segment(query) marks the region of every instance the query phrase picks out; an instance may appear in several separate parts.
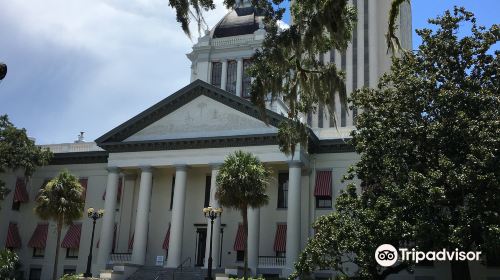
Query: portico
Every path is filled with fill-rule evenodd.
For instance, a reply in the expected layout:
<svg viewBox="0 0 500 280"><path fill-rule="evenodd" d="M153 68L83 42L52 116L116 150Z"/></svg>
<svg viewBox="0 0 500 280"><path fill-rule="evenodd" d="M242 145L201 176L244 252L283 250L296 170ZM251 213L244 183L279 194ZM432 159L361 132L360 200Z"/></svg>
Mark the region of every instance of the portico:
<svg viewBox="0 0 500 280"><path fill-rule="evenodd" d="M200 210L207 204L215 207L219 206L215 197L218 168L228 154L238 150L251 152L276 173L285 172L289 173L287 199L289 203L285 213L278 215L271 224L262 224L262 209L249 209L249 263L252 271L257 272L263 230L274 232L276 224L286 223L288 227L286 238L286 271L291 271L301 245L301 222L300 218L301 198L301 171L308 166L308 159L301 148L292 156L286 156L279 150L276 140L276 124L283 117L268 111L271 122L269 127L253 115L252 108L242 99L232 100L233 96L200 81L196 86L175 94L154 106L156 110L140 114L142 118L118 127L98 140L98 144L109 150L105 208L100 240L102 246L98 254L99 265L103 267L108 263L113 242L113 229L115 224L121 229L124 219L115 213L119 173L128 175L129 180L136 178L129 185L137 195L136 201L129 201L129 205L121 204L121 209L132 208L130 225L124 225L129 231L129 236L133 236L130 263L136 265L151 264L152 254L148 250L158 251L154 246L159 243L151 237L158 232L169 230L167 254L165 267L176 268L187 258L194 258L193 252L204 250L204 254L195 253L204 260L203 265L207 269L208 247L191 238L196 227L205 227L206 239L211 235L210 228ZM236 231L241 220L240 213L236 211L225 211L221 219L217 219L214 226L212 255L214 268L234 264L234 257L230 257ZM185 121L194 118L203 123L203 131L179 129L175 126L176 122ZM208 138L176 138L182 136L199 134L223 128L216 133L227 136ZM152 208L166 206L171 200L171 207L163 215L151 217ZM158 201L158 188L164 189L171 186L171 194ZM164 128L169 128L170 139L159 141L160 133L165 134ZM168 110L162 109L180 101L184 103L175 109ZM224 240L221 234L221 222L228 226ZM243 130L247 133L251 131L268 133L239 135ZM158 228L158 219L162 219L163 229ZM174 147L170 149L157 148L164 145ZM276 191L275 181L269 192ZM156 112L165 110L163 116ZM271 233L267 238L274 239ZM156 118L144 121L152 116ZM266 251L266 255L274 254ZM229 126L225 122L232 122Z"/></svg>

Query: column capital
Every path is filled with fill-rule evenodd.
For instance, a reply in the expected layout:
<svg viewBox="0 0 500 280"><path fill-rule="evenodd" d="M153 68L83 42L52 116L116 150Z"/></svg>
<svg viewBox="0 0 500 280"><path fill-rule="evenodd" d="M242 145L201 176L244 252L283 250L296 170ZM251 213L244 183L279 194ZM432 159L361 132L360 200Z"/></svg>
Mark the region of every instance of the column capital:
<svg viewBox="0 0 500 280"><path fill-rule="evenodd" d="M288 166L291 167L303 167L304 165L304 163L298 160L291 160L287 162Z"/></svg>
<svg viewBox="0 0 500 280"><path fill-rule="evenodd" d="M115 166L109 166L106 168L109 173L118 173L120 172L120 168L119 168Z"/></svg>
<svg viewBox="0 0 500 280"><path fill-rule="evenodd" d="M177 172L178 171L184 171L188 169L189 167L189 165L185 164L174 164L174 166Z"/></svg>
<svg viewBox="0 0 500 280"><path fill-rule="evenodd" d="M153 168L151 167L153 166L147 165L143 165L145 166L140 166L141 171L144 172L151 172Z"/></svg>

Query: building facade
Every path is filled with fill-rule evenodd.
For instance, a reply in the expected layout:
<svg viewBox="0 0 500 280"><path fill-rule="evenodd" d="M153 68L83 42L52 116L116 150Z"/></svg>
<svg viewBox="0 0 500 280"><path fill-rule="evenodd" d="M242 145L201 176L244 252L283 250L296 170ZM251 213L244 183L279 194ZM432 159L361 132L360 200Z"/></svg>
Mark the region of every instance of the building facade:
<svg viewBox="0 0 500 280"><path fill-rule="evenodd" d="M246 2L238 8L229 12L214 28L201 37L187 56L191 62L191 83L153 106L92 142L84 142L48 145L55 155L50 165L40 168L27 184L21 172L7 173L3 178L12 191L3 203L0 215L0 241L5 240L5 247L15 250L21 257L26 279L50 279L56 243L54 223L39 220L33 212L35 198L41 186L65 168L78 177L85 188L86 207L103 208L106 214L97 223L93 254L93 273L97 274L105 269L113 268L124 278L139 267L159 266L174 269L181 265L207 267L209 237L213 235L213 267L219 269L243 265L243 235L240 212L229 209L215 222L212 235L207 219L202 215L202 207L218 205L214 195L216 187L215 182L219 166L229 153L239 150L251 152L272 169L272 179L267 190L270 200L267 206L249 211L248 255L250 268L259 274L287 276L292 272L294 262L312 234L311 224L317 217L335 210L334 200L345 185L340 181L350 165L356 162L358 156L344 140L355 127L355 114L337 101L336 124L326 108L319 108L317 113L303 117L314 133L310 137L308 147L300 147L292 157L280 153L277 142L277 126L287 111L287 105L279 99L267 105L268 126L259 119L259 110L248 101L250 80L245 71L255 50L261 45L265 35L261 16ZM366 86L375 86L381 74L389 69L390 62L384 38L390 1L352 0L358 12L358 21L351 43L345 52L332 51L317 57L327 63L333 63L346 72L347 92ZM90 218L82 218L73 225L64 228L59 263L59 273L84 272L89 251L92 225ZM430 267L421 267L413 274L400 274L389 279L450 279L448 263L440 263ZM411 14L409 4L403 6L399 20L399 33L404 47L411 48ZM500 274L500 269L485 269L479 264L471 264L471 272L480 279L491 279ZM335 276L333 271L320 271L317 277Z"/></svg>

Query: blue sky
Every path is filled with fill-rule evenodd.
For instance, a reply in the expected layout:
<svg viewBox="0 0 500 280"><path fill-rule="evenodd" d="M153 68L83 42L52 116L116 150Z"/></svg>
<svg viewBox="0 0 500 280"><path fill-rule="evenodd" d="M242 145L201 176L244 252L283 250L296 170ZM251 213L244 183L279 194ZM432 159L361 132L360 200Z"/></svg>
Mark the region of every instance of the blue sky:
<svg viewBox="0 0 500 280"><path fill-rule="evenodd" d="M0 114L8 114L16 126L26 128L29 135L36 138L38 144L72 142L80 131L86 131L86 140L93 140L189 83L190 77L190 63L185 54L190 52L192 41L184 35L175 20L175 16L166 0L138 0L132 1L110 0L48 0L42 1L20 0L0 0L0 60L8 64L9 71L5 80L0 83ZM499 22L500 0L467 1L451 0L413 0L412 5L413 29L427 27L427 19L455 6L463 6L475 13L480 24L488 26ZM223 0L215 0L219 7L207 16L207 22L212 26L227 12L220 4ZM413 40L416 47L421 41L414 35Z"/></svg>

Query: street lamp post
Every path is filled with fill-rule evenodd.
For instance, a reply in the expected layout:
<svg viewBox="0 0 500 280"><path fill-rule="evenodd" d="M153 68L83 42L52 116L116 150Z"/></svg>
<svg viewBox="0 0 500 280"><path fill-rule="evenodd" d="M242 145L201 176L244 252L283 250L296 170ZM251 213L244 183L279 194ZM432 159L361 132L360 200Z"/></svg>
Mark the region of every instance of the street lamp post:
<svg viewBox="0 0 500 280"><path fill-rule="evenodd" d="M213 233L213 229L214 219L221 215L223 211L222 208L213 208L210 206L208 207L203 209L203 212L205 217L210 219L211 220L210 241L209 249L208 268L208 274L206 279L210 280L214 279L212 277L212 247Z"/></svg>
<svg viewBox="0 0 500 280"><path fill-rule="evenodd" d="M96 221L102 217L105 211L101 209L97 211L94 210L94 208L89 208L87 212L88 213L88 217L93 220L93 225L91 239L89 255L88 255L86 271L83 275L85 277L92 277L91 269L92 257L93 246L94 236Z"/></svg>

